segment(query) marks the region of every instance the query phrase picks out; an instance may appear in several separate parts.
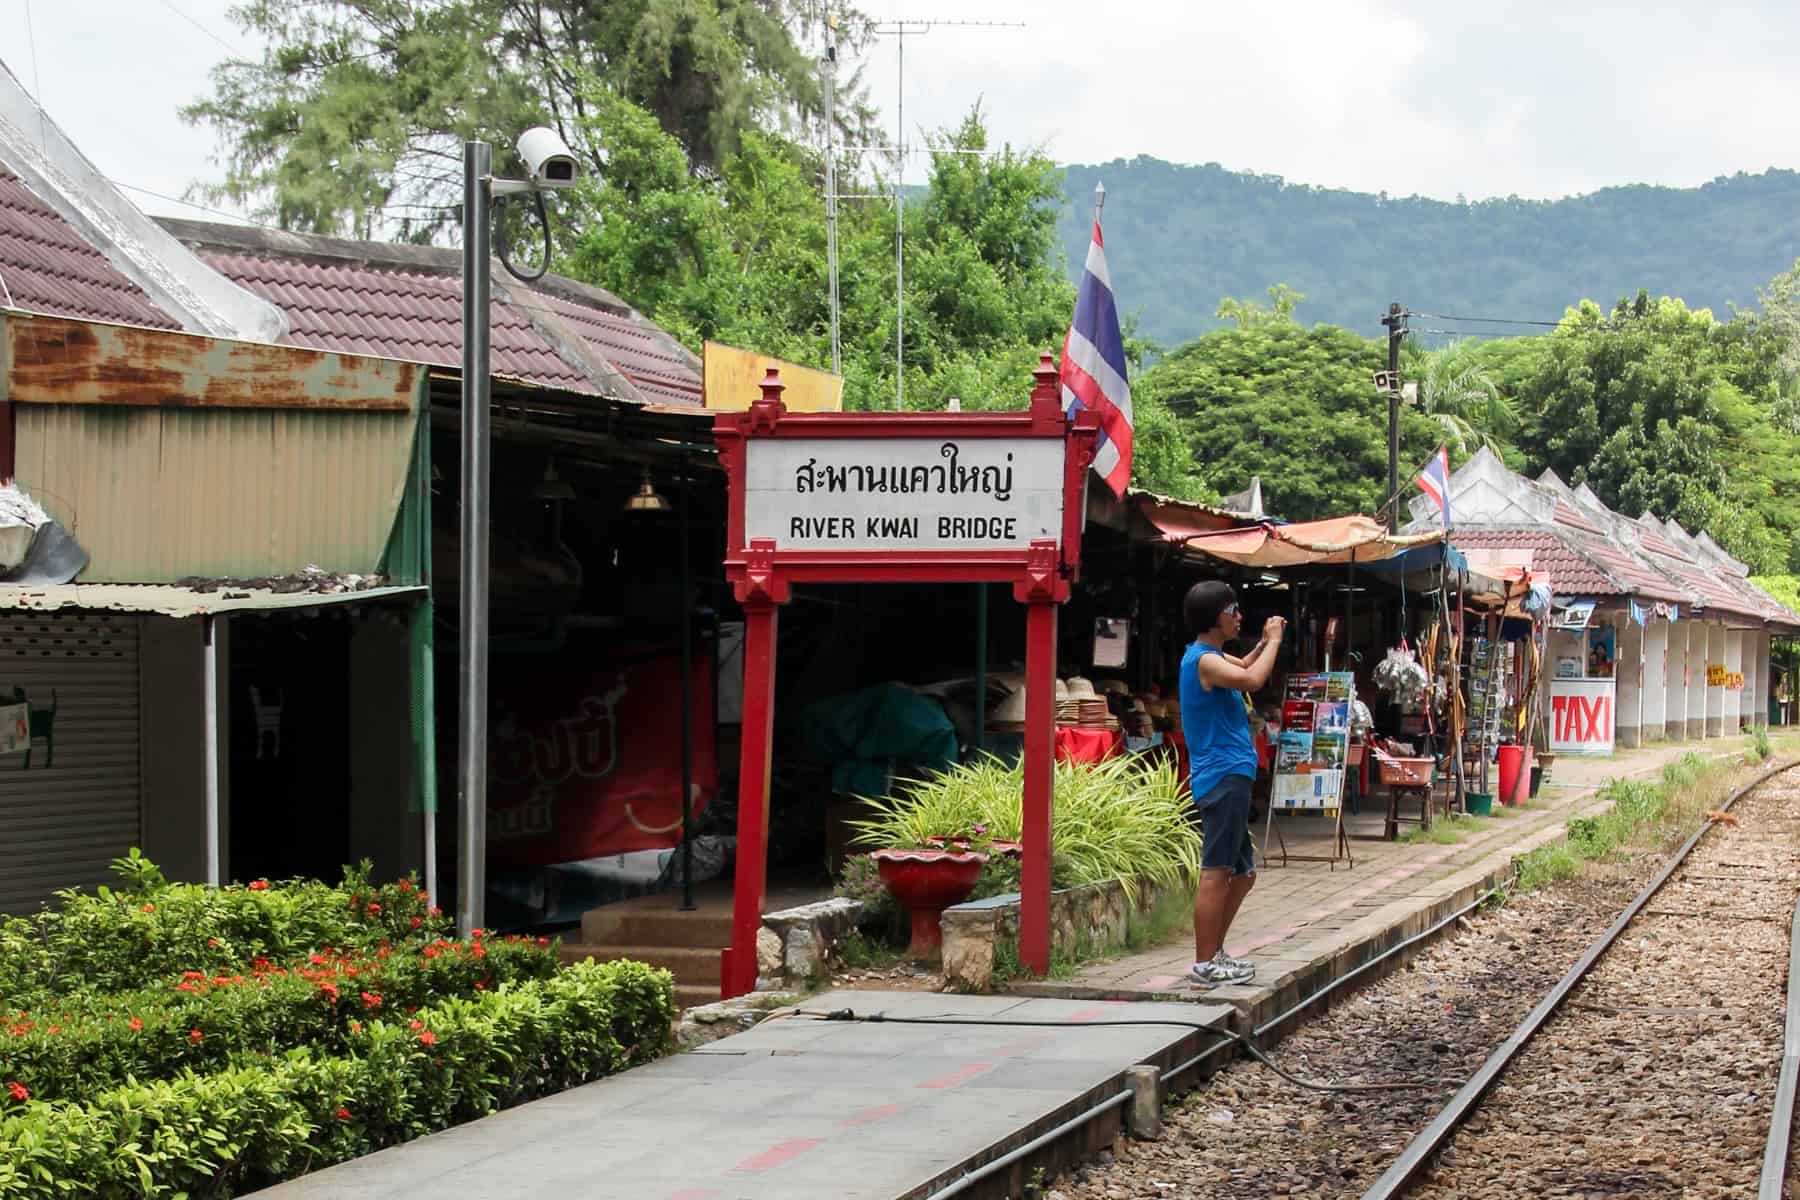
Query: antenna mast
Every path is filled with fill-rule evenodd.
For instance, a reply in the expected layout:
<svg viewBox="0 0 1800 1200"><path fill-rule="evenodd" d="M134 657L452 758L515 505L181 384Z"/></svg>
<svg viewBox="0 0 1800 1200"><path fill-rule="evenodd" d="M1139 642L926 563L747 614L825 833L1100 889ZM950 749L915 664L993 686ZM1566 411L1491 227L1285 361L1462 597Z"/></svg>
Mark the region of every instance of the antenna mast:
<svg viewBox="0 0 1800 1200"><path fill-rule="evenodd" d="M981 28L1026 28L1023 22L991 22L987 21L898 18L889 23L873 27L876 33L895 33L897 40L896 119L897 126L895 194L896 232L896 411L904 409L904 171L907 152L904 116L904 41L908 34L922 35L938 27Z"/></svg>

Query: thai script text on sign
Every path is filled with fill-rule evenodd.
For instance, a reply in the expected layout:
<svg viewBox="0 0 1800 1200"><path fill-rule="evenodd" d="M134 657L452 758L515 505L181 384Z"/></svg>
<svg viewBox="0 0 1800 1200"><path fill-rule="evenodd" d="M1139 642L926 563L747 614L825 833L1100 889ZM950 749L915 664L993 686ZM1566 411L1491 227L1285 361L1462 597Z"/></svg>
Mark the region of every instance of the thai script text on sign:
<svg viewBox="0 0 1800 1200"><path fill-rule="evenodd" d="M780 550L929 551L1027 548L1035 539L1061 539L1064 444L1051 439L754 439L746 446L745 539L773 538Z"/></svg>
<svg viewBox="0 0 1800 1200"><path fill-rule="evenodd" d="M1707 664L1706 678L1708 687L1720 687L1730 690L1742 690L1745 685L1745 677L1743 673L1729 671L1725 664Z"/></svg>

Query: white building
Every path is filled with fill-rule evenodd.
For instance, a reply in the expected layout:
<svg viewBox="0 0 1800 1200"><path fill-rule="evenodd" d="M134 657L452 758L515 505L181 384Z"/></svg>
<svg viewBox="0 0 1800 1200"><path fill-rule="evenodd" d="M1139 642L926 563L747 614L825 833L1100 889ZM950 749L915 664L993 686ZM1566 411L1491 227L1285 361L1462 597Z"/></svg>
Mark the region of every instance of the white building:
<svg viewBox="0 0 1800 1200"><path fill-rule="evenodd" d="M1749 582L1747 566L1731 557L1704 532L1694 534L1647 513L1633 519L1609 510L1585 484L1572 489L1549 470L1535 481L1516 475L1484 447L1453 474L1449 491L1453 542L1475 563L1523 566L1552 589L1555 616L1544 671L1551 749L1562 753L1601 754L1655 740L1726 736L1768 722L1771 637L1800 634L1800 618ZM1412 503L1413 529L1429 528L1441 519L1433 501L1419 496Z"/></svg>

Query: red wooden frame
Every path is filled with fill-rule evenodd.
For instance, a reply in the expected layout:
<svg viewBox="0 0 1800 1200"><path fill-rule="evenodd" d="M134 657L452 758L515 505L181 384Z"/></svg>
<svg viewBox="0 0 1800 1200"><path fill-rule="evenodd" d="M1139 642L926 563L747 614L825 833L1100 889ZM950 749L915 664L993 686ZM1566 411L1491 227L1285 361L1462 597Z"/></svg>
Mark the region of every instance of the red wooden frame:
<svg viewBox="0 0 1800 1200"><path fill-rule="evenodd" d="M789 413L781 401L782 383L772 367L748 411L716 414L713 433L730 486L725 572L746 615L744 700L732 947L724 952L721 992L726 998L750 992L756 985L756 941L765 889L777 616L795 583L1011 582L1016 600L1028 605L1021 933L1021 961L1041 976L1049 967L1050 836L1057 606L1067 599L1079 567L1086 483L1098 433L1097 414L1081 409L1071 419L1061 408L1059 373L1046 353L1035 372L1030 407L1023 411L968 413ZM1063 519L1060 539L1036 539L1027 548L955 551L781 550L772 539L745 540L745 480L747 445L753 439L825 438L842 440L934 438L1061 441L1065 444Z"/></svg>

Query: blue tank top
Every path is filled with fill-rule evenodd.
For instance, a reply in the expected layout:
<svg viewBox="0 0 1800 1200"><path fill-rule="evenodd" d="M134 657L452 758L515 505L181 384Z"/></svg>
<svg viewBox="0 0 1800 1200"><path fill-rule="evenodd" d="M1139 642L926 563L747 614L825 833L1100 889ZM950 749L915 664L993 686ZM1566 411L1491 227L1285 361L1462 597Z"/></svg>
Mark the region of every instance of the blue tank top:
<svg viewBox="0 0 1800 1200"><path fill-rule="evenodd" d="M1258 763L1242 693L1236 689L1203 687L1197 665L1204 655L1222 653L1216 647L1197 641L1188 647L1181 662L1179 682L1183 732L1189 754L1191 785L1196 799L1204 796L1229 776L1240 775L1255 779Z"/></svg>

